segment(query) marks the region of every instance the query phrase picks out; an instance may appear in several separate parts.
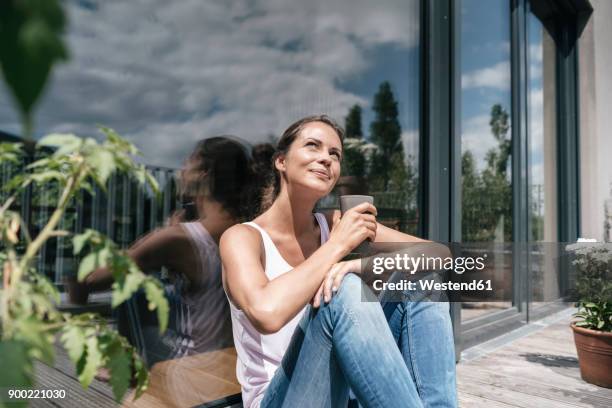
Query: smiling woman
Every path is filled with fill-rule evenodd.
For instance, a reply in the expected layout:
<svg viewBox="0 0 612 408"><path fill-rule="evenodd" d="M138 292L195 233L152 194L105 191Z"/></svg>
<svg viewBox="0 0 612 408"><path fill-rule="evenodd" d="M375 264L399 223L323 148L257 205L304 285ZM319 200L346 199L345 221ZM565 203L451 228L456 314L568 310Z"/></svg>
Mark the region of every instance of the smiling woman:
<svg viewBox="0 0 612 408"><path fill-rule="evenodd" d="M370 203L362 203L344 212L313 213L315 204L332 190L340 175L344 131L327 115L305 117L288 127L280 139L271 170L276 173L272 205L251 222L235 225L223 234L220 244L224 285L230 304L235 346L238 354L237 376L241 385L244 405L249 408L290 406L294 407L347 406L350 388L363 406L394 406L397 402L410 407L435 406L456 407L454 346L448 303L408 301L380 303L357 275L361 269L361 260L341 262L343 258L366 239L376 242L423 242L419 238L389 229L376 221L377 209Z"/></svg>
<svg viewBox="0 0 612 408"><path fill-rule="evenodd" d="M326 153L327 160L306 164L299 170L308 175L300 188L315 188L324 193L317 207L337 208L337 192L332 188L341 175L357 180L377 201L380 221L397 229L414 233L418 222L417 201L419 134L420 38L420 0L381 0L375 4L368 0L260 1L184 1L171 4L165 1L127 2L92 0L68 0L63 2L69 22L66 28L66 40L70 45L70 60L57 68L39 104L35 137L54 132L90 135L94 123L102 123L117 130L143 151L143 161L151 167L165 194L160 202L120 179L110 179L106 195L99 190L93 199L86 194L82 205L70 212L71 220L62 225L69 229L87 228L90 224L125 245L154 228L175 208L175 171L202 135L234 134L254 145L277 141L287 123L313 112L324 112L346 123L346 147L336 139L329 141L317 133L303 147L303 158ZM49 246L44 253L49 273L77 273L69 246ZM9 106L8 94L0 88L0 131L19 135L20 119ZM33 198L27 208L48 208ZM336 163L348 166L342 174ZM48 190L31 197L47 196ZM313 238L311 248L321 242Z"/></svg>

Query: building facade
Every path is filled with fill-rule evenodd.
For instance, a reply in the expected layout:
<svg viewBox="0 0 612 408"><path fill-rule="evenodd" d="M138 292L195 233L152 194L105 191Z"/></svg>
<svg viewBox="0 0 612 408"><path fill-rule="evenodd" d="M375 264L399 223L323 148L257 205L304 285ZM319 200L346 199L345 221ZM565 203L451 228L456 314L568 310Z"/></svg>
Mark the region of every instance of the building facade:
<svg viewBox="0 0 612 408"><path fill-rule="evenodd" d="M132 2L86 0L65 3L71 24L67 35L72 60L58 68L37 113L38 136L54 131L91 135L97 123L117 129L142 149L145 159L165 181L173 173L165 168L179 168L198 138L233 133L253 145L275 141L290 122L313 113L328 113L347 127L347 148L340 187L319 206L335 207L338 194L351 191L353 185L374 196L382 221L396 228L441 242L482 243L496 248L494 278L505 293L499 301L455 302L452 310L458 347L464 348L521 325L556 308L568 273L545 262L540 250L516 251L517 245L574 242L580 236L610 241L612 217L612 140L606 132L612 126L611 21L612 5L606 0L385 0L375 3L364 1L188 1L170 4L162 1ZM159 211L145 206L129 184L115 182L109 200L102 199L105 215L93 216L101 207L93 200L86 206L90 218L124 244L159 223L176 204L170 193ZM0 94L0 130L19 135L19 120L4 89Z"/></svg>

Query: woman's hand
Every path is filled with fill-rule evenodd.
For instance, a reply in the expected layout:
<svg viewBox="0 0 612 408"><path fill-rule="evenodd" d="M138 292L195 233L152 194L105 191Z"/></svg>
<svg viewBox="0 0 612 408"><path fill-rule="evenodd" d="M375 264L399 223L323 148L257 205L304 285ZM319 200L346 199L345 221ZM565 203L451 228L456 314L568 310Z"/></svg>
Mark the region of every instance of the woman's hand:
<svg viewBox="0 0 612 408"><path fill-rule="evenodd" d="M353 260L340 262L333 265L328 272L312 300L313 307L318 308L321 304L321 295L323 295L325 303L331 301L332 296L339 288L343 278L348 273L360 273L361 263L361 259L355 259Z"/></svg>
<svg viewBox="0 0 612 408"><path fill-rule="evenodd" d="M371 203L364 202L346 211L341 218L339 211L334 214L333 226L329 240L342 247L346 255L365 240L368 239L373 242L376 236L377 224L376 220L377 210Z"/></svg>

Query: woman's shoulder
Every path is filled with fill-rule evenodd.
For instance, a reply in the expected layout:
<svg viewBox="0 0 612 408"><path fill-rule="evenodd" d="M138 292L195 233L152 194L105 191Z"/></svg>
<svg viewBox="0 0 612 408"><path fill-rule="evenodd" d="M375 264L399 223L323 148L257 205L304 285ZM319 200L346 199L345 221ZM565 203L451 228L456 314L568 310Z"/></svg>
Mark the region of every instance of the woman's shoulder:
<svg viewBox="0 0 612 408"><path fill-rule="evenodd" d="M236 224L227 229L222 235L220 241L220 247L228 246L230 244L233 246L243 247L260 246L262 241L261 235L255 227L246 223Z"/></svg>

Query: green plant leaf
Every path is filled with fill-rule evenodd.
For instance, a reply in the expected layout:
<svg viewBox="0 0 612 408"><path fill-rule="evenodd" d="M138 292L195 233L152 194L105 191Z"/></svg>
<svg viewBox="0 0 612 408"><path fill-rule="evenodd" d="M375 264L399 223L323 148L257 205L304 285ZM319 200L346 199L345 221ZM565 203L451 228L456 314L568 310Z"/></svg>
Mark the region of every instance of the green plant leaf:
<svg viewBox="0 0 612 408"><path fill-rule="evenodd" d="M83 388L87 388L91 383L98 369L102 365L103 357L98 347L98 338L95 336L91 336L86 339L86 352L83 366L78 378Z"/></svg>
<svg viewBox="0 0 612 408"><path fill-rule="evenodd" d="M87 157L88 163L92 169L96 174L96 179L98 183L104 185L107 181L111 174L116 170L116 166L113 154L107 150L100 147L98 147Z"/></svg>
<svg viewBox="0 0 612 408"><path fill-rule="evenodd" d="M61 297L59 292L51 280L45 276L38 273L32 273L32 282L34 283L36 291L41 293L51 300L56 303L60 303Z"/></svg>
<svg viewBox="0 0 612 408"><path fill-rule="evenodd" d="M47 147L57 147L61 149L61 153L56 152L56 154L65 154L69 153L76 150L80 147L84 140L73 134L62 134L56 133L54 134L50 134L45 136L38 141L37 145Z"/></svg>
<svg viewBox="0 0 612 408"><path fill-rule="evenodd" d="M110 371L110 381L115 399L119 403L129 387L132 372L131 369L131 356L123 348L120 342L117 340L112 342L108 350L108 358L106 366Z"/></svg>
<svg viewBox="0 0 612 408"><path fill-rule="evenodd" d="M148 388L149 376L148 372L141 358L136 352L132 352L133 365L134 367L136 382L137 380L135 393L134 400L139 398L146 390Z"/></svg>
<svg viewBox="0 0 612 408"><path fill-rule="evenodd" d="M98 268L107 266L108 259L110 254L110 250L106 247L98 251L93 252L84 257L80 263L77 277L79 281L83 281L91 272Z"/></svg>
<svg viewBox="0 0 612 408"><path fill-rule="evenodd" d="M59 171L53 170L47 170L43 172L31 174L26 177L26 179L28 178L34 182L38 184L42 184L47 183L53 180L65 181L67 176L66 174Z"/></svg>
<svg viewBox="0 0 612 408"><path fill-rule="evenodd" d="M43 322L32 316L30 316L17 320L15 323L16 332L15 339L25 342L29 347L28 351L32 357L39 359L50 365L53 365L54 358L53 337L46 330Z"/></svg>
<svg viewBox="0 0 612 408"><path fill-rule="evenodd" d="M28 122L33 106L42 93L53 65L57 62L66 59L68 53L61 36L64 30L66 19L59 0L31 1L5 1L0 4L0 64L1 70L26 122Z"/></svg>
<svg viewBox="0 0 612 408"><path fill-rule="evenodd" d="M23 153L22 148L22 143L0 143L0 163L10 162L15 164L19 163L19 161Z"/></svg>
<svg viewBox="0 0 612 408"><path fill-rule="evenodd" d="M166 330L168 322L169 305L167 299L165 298L163 289L160 283L153 279L148 277L144 282L144 286L146 297L149 303L148 306L149 310L156 310L161 332L162 333Z"/></svg>
<svg viewBox="0 0 612 408"><path fill-rule="evenodd" d="M0 390L15 389L25 389L33 386L34 374L32 360L28 354L27 345L22 342L12 340L0 341L0 354L2 363L0 373ZM19 401L11 402L11 406L22 407L27 406L27 401ZM0 405L3 403L0 400Z"/></svg>
<svg viewBox="0 0 612 408"><path fill-rule="evenodd" d="M114 308L116 307L131 297L133 293L137 291L140 285L146 277L141 273L135 273L131 272L133 273L129 273L119 280L114 282L112 286L113 290L112 295L112 302L111 306Z"/></svg>
<svg viewBox="0 0 612 408"><path fill-rule="evenodd" d="M67 352L70 359L73 363L77 364L82 357L85 350L85 332L78 326L69 325L64 327L62 335L61 340Z"/></svg>
<svg viewBox="0 0 612 408"><path fill-rule="evenodd" d="M72 240L73 244L73 252L75 255L79 254L87 243L95 233L96 232L90 229L87 229L87 230L80 234L75 235Z"/></svg>

